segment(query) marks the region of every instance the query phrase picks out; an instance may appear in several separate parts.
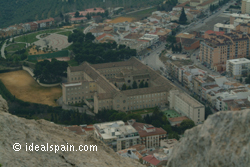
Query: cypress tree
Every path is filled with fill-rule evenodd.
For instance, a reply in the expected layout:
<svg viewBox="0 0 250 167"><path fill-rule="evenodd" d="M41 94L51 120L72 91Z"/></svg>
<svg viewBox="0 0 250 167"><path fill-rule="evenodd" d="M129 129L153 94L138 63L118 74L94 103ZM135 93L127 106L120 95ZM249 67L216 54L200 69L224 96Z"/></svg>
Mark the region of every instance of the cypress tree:
<svg viewBox="0 0 250 167"><path fill-rule="evenodd" d="M181 14L179 18L179 23L185 24L187 22L187 18L183 7L182 10Z"/></svg>

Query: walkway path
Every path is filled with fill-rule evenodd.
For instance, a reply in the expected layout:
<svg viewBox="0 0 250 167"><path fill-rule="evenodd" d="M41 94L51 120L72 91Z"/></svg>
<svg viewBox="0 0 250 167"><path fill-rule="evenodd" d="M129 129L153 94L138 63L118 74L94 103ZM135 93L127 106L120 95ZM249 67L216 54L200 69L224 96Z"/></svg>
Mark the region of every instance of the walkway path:
<svg viewBox="0 0 250 167"><path fill-rule="evenodd" d="M6 46L6 42L5 42L2 47L1 50L1 56L5 59L6 59L4 51Z"/></svg>

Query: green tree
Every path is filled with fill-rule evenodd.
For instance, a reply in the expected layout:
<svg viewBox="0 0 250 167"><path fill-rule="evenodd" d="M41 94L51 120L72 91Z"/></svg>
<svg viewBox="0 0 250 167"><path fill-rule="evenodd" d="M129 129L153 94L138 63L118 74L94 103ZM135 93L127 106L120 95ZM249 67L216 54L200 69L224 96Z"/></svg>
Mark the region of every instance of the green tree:
<svg viewBox="0 0 250 167"><path fill-rule="evenodd" d="M53 123L54 119L54 114L52 112L50 121L52 121Z"/></svg>
<svg viewBox="0 0 250 167"><path fill-rule="evenodd" d="M212 115L213 114L210 108L211 107L205 107L205 119L207 119L209 115Z"/></svg>
<svg viewBox="0 0 250 167"><path fill-rule="evenodd" d="M172 43L176 43L176 37L173 35L169 35L166 40L168 42Z"/></svg>
<svg viewBox="0 0 250 167"><path fill-rule="evenodd" d="M179 52L182 52L182 46L180 42L179 45Z"/></svg>
<svg viewBox="0 0 250 167"><path fill-rule="evenodd" d="M131 86L128 86L127 89L128 90L132 89Z"/></svg>
<svg viewBox="0 0 250 167"><path fill-rule="evenodd" d="M90 13L87 13L86 17L89 21L91 18L91 17Z"/></svg>
<svg viewBox="0 0 250 167"><path fill-rule="evenodd" d="M180 137L179 137L178 133L174 132L169 134L168 135L168 139L174 139L179 140Z"/></svg>
<svg viewBox="0 0 250 167"><path fill-rule="evenodd" d="M90 32L88 32L85 37L85 41L93 41L95 38L95 36Z"/></svg>
<svg viewBox="0 0 250 167"><path fill-rule="evenodd" d="M144 88L144 81L142 80L139 85L139 88Z"/></svg>
<svg viewBox="0 0 250 167"><path fill-rule="evenodd" d="M138 87L136 81L134 81L132 85L133 90L134 89L137 89Z"/></svg>
<svg viewBox="0 0 250 167"><path fill-rule="evenodd" d="M243 80L242 78L242 76L239 80L241 84Z"/></svg>
<svg viewBox="0 0 250 167"><path fill-rule="evenodd" d="M107 16L108 18L109 14L108 9L107 11L106 9L104 14L106 18Z"/></svg>
<svg viewBox="0 0 250 167"><path fill-rule="evenodd" d="M181 14L179 18L179 23L184 24L187 22L187 19L184 8L182 8L182 10Z"/></svg>
<svg viewBox="0 0 250 167"><path fill-rule="evenodd" d="M78 10L75 14L76 19L78 17L80 17L80 14Z"/></svg>
<svg viewBox="0 0 250 167"><path fill-rule="evenodd" d="M190 129L194 127L195 125L194 121L193 121L189 119L182 121L180 125L180 128L182 131L183 132L188 129Z"/></svg>
<svg viewBox="0 0 250 167"><path fill-rule="evenodd" d="M145 81L145 87L148 87L149 86L147 81L146 83Z"/></svg>
<svg viewBox="0 0 250 167"><path fill-rule="evenodd" d="M122 90L126 90L127 88L126 84L124 83L122 87Z"/></svg>
<svg viewBox="0 0 250 167"><path fill-rule="evenodd" d="M117 86L116 82L114 85L117 87Z"/></svg>

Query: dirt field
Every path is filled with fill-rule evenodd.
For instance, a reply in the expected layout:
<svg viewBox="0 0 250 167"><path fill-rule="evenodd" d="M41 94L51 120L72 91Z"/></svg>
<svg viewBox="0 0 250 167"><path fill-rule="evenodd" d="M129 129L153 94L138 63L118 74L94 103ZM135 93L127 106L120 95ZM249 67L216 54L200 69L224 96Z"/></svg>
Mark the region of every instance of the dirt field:
<svg viewBox="0 0 250 167"><path fill-rule="evenodd" d="M128 21L128 22L132 22L134 19L135 18L125 17L120 17L116 18L108 23L116 23Z"/></svg>
<svg viewBox="0 0 250 167"><path fill-rule="evenodd" d="M57 105L54 100L54 99L58 99L62 94L62 90L60 86L50 88L46 88L39 85L26 71L22 70L18 71L17 71L5 73L0 74L0 78L8 90L16 97L24 101L32 102L35 103L46 104L52 106L57 106Z"/></svg>

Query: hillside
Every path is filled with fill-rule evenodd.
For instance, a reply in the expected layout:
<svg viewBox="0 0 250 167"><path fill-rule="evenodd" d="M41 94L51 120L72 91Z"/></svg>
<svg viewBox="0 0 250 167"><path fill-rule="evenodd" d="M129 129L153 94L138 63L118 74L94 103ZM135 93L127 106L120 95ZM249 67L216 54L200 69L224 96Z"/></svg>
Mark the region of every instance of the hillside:
<svg viewBox="0 0 250 167"><path fill-rule="evenodd" d="M250 130L249 132L250 124L250 110L234 111L226 111L217 113L210 116L208 118L203 125L200 125L196 127L186 131L183 137L178 145L173 149L173 153L169 160L168 167L250 167Z"/></svg>
<svg viewBox="0 0 250 167"><path fill-rule="evenodd" d="M6 101L0 96L0 133L1 131L0 140L0 164L4 167L12 167L16 166L23 167L29 166L30 167L50 166L57 167L55 166L66 167L70 166L85 167L144 167L139 162L128 158L123 158L119 156L111 149L98 140L96 140L91 136L83 137L75 134L67 130L60 126L50 122L43 120L29 120L22 118L17 117L8 113L7 114L8 108ZM32 142L35 145L46 145L47 142L50 145L69 145L73 145L78 149L79 144L84 145L97 145L97 151L93 152L88 151L76 152L67 152L59 151L56 153L53 151L49 151L45 152L41 151L25 151L26 142L29 146ZM22 149L18 152L15 152L12 147L14 143L19 143L22 145Z"/></svg>
<svg viewBox="0 0 250 167"><path fill-rule="evenodd" d="M128 7L142 7L151 5L155 5L164 0L105 0L66 0L11 0L0 0L0 28L8 27L10 25L21 23L28 22L36 20L46 19L50 17L55 17L60 15L60 13L75 12L73 11L82 10L94 7L102 7L104 8L121 6Z"/></svg>

